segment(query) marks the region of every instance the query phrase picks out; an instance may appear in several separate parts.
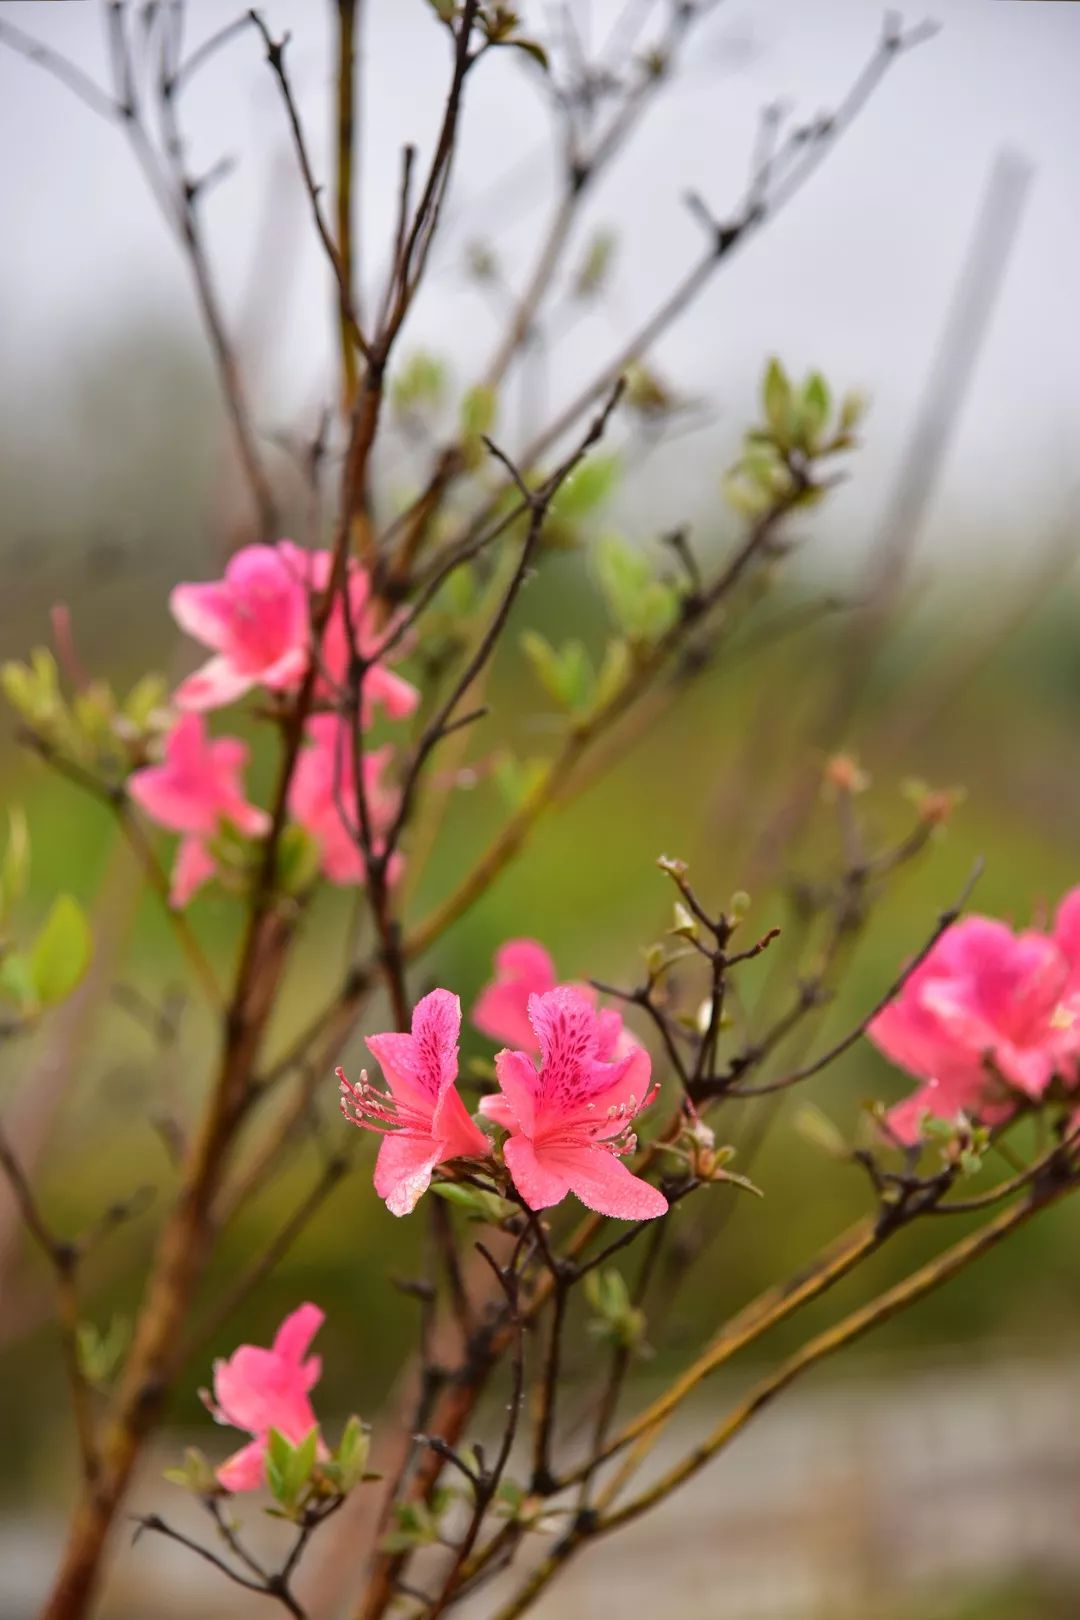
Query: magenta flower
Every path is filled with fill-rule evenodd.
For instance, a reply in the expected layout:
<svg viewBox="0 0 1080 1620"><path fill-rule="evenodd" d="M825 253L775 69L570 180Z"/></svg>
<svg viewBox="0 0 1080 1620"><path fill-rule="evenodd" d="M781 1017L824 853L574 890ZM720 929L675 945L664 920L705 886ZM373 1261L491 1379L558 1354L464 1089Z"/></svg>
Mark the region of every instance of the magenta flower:
<svg viewBox="0 0 1080 1620"><path fill-rule="evenodd" d="M328 880L339 885L362 884L366 879L365 861L359 842L360 819L351 728L335 714L313 716L306 728L308 743L301 751L293 775L288 798L289 813L305 829L319 847L321 870ZM375 848L393 820L397 807L397 795L381 781L393 751L386 746L364 754L363 777ZM400 869L400 861L389 862L388 876L392 882Z"/></svg>
<svg viewBox="0 0 1080 1620"><path fill-rule="evenodd" d="M554 963L548 951L534 939L521 938L507 941L495 953L495 979L480 992L471 1016L475 1026L490 1038L535 1055L539 1050L536 1033L530 1020L530 1000L559 986ZM651 1070L649 1055L626 1027L616 1009L602 1009L597 1012L598 1057L604 1060L629 1057L635 1061L630 1078L641 1097L647 1092ZM562 986L577 993L591 1009L596 1004L596 991L589 985L569 984Z"/></svg>
<svg viewBox="0 0 1080 1620"><path fill-rule="evenodd" d="M374 1174L374 1188L394 1215L409 1214L428 1187L434 1167L457 1158L487 1158L490 1150L488 1139L468 1114L456 1088L461 1011L459 997L444 989L436 989L416 1003L409 1034L393 1032L369 1036L366 1043L382 1069L390 1091L381 1093L369 1084L365 1070L354 1087L339 1068L342 1112L352 1123L383 1134Z"/></svg>
<svg viewBox="0 0 1080 1620"><path fill-rule="evenodd" d="M293 691L302 681L310 660L312 598L330 585L331 555L328 551L309 552L285 539L274 545L251 545L232 556L221 581L176 586L169 598L173 614L182 628L213 651L214 657L180 685L175 698L181 709L205 710L231 703L257 686L273 691ZM383 635L370 608L370 578L356 563L350 563L348 614L341 600L336 601L324 634L318 695L336 697L349 665L350 631L358 653L370 657ZM419 696L415 688L379 663L367 670L363 684L365 722L377 706L383 708L391 719L403 718L415 709Z"/></svg>
<svg viewBox="0 0 1080 1620"><path fill-rule="evenodd" d="M212 650L215 656L179 686L175 699L182 709L205 710L228 704L258 686L277 692L298 686L308 664L310 614L308 581L311 571L309 554L288 540L274 545L249 545L231 556L222 581L176 585L170 596L171 611L182 629Z"/></svg>
<svg viewBox="0 0 1080 1620"><path fill-rule="evenodd" d="M322 1372L319 1356L305 1357L313 1338L324 1321L324 1312L312 1303L305 1303L283 1321L270 1349L243 1344L228 1358L214 1363L214 1399L209 1408L218 1422L246 1431L254 1437L215 1471L222 1488L234 1493L254 1490L264 1483L270 1430L276 1430L295 1447L318 1425L309 1397ZM320 1456L328 1454L320 1442Z"/></svg>
<svg viewBox="0 0 1080 1620"><path fill-rule="evenodd" d="M267 812L249 803L244 796L241 777L248 761L248 746L237 738L209 739L202 716L187 713L179 718L165 738L163 763L134 771L127 784L130 795L153 820L169 830L182 835L173 869L171 903L183 908L195 892L217 870L208 843L226 822L248 837L260 837L270 828Z"/></svg>
<svg viewBox="0 0 1080 1620"><path fill-rule="evenodd" d="M535 1036L527 1013L531 995L542 995L555 988L558 982L553 961L547 950L536 940L521 938L506 941L494 954L495 978L480 993L473 1008L472 1021L479 1030L493 1040L527 1050L535 1049Z"/></svg>
<svg viewBox="0 0 1080 1620"><path fill-rule="evenodd" d="M563 986L529 998L528 1014L540 1055L539 1072L526 1051L503 1049L494 1059L501 1094L481 1099L481 1112L511 1132L504 1146L504 1159L516 1188L530 1208L538 1211L558 1203L571 1191L594 1212L639 1221L662 1215L669 1205L660 1191L628 1170L621 1160L637 1146L630 1122L656 1095L649 1088L649 1058L641 1049L608 1062L604 1054L611 1051L610 1027L575 989Z"/></svg>
<svg viewBox="0 0 1080 1620"><path fill-rule="evenodd" d="M1055 1076L1073 1072L1080 1043L1080 1025L1073 1012L1069 962L1060 942L1032 929L1015 934L1005 923L974 915L953 926L909 978L899 996L873 1020L867 1033L887 1058L927 1083L888 1117L891 1128L904 1141L917 1140L919 1121L924 1112L947 1119L961 1111L990 1125L1010 1116L1019 1097L1040 1099ZM1070 897L1059 918L1060 940L1080 936L1076 923L1080 916Z"/></svg>

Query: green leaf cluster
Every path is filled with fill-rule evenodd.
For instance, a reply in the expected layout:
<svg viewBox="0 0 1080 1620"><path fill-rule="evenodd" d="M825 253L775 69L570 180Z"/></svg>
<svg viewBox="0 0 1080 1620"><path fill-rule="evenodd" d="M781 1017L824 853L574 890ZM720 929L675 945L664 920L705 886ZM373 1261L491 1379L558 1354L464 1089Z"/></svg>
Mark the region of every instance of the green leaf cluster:
<svg viewBox="0 0 1080 1620"><path fill-rule="evenodd" d="M106 681L94 680L78 688L68 700L62 692L58 665L49 648L35 648L27 662L7 661L0 669L0 687L8 701L32 733L67 758L112 775L121 774L142 760L146 744L163 725L168 688L163 676L151 673L141 677L122 700Z"/></svg>
<svg viewBox="0 0 1080 1620"><path fill-rule="evenodd" d="M816 461L856 447L856 431L866 410L866 401L858 394L847 394L835 408L831 389L821 371L812 371L800 385L795 383L777 358L769 360L761 384L762 422L746 433L741 454L724 479L723 488L729 503L743 515L756 518L783 501L802 506L815 503L823 493L810 476Z"/></svg>
<svg viewBox="0 0 1080 1620"><path fill-rule="evenodd" d="M595 551L595 570L610 617L617 628L635 648L648 647L658 641L677 619L680 605L679 594L671 582L657 576L647 556L614 534L607 534L598 541Z"/></svg>
<svg viewBox="0 0 1080 1620"><path fill-rule="evenodd" d="M590 1271L585 1277L585 1292L593 1317L589 1324L589 1332L622 1350L640 1355L648 1352L645 1343L646 1320L644 1312L633 1305L624 1278L616 1268L602 1267Z"/></svg>
<svg viewBox="0 0 1080 1620"><path fill-rule="evenodd" d="M538 632L530 630L523 634L521 640L522 649L544 689L560 709L578 721L583 721L612 701L622 688L631 672L632 660L629 645L623 640L609 640L599 669L594 669L589 653L581 641L572 639L556 649Z"/></svg>

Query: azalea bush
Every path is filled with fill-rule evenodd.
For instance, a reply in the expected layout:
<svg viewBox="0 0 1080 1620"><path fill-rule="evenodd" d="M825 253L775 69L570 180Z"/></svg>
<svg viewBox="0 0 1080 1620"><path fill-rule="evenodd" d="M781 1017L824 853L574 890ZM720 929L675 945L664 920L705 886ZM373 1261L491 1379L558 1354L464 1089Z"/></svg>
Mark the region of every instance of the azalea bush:
<svg viewBox="0 0 1080 1620"><path fill-rule="evenodd" d="M486 988L469 1006L425 965L581 779L615 760L758 614L786 554L854 459L864 400L769 361L724 493L740 528L731 547L714 556L674 528L659 551L589 528L612 480L612 445L671 430L685 406L649 367L650 346L718 269L804 187L893 64L926 34L890 23L841 104L803 124L768 108L745 193L724 216L694 198L704 252L633 339L545 426L521 441L502 425L506 385L544 320L579 210L674 65L707 0L660 4L614 59L590 63L544 43L508 6L441 0L417 16L447 43L448 89L432 154L402 156L399 211L378 296L355 275L353 173L357 6L338 0L335 52L339 121L332 218L292 91L286 43L254 12L187 50L181 5L107 9L114 82L105 89L4 22L0 39L60 76L132 141L193 273L224 392L249 515L219 577L176 583L169 608L201 664L177 682L148 676L123 694L79 663L76 615L57 614L52 643L2 673L21 739L57 775L56 791L93 794L119 818L215 1021L218 1050L183 1138L129 1341L96 1331L85 1313L81 1263L99 1235L61 1232L4 1132L0 1156L29 1233L52 1267L82 1484L44 1617L89 1615L117 1526L134 1513L147 1558L164 1536L296 1617L315 1612L304 1591L309 1548L340 1531L348 1565L327 1602L337 1614L438 1616L487 1589L496 1620L523 1615L569 1563L696 1478L771 1400L805 1372L937 1288L1078 1184L1074 1090L1080 1082L1080 890L1064 897L1054 920L1018 932L949 895L850 1028L810 1047L876 904L947 831L957 795L914 785L907 826L891 841L875 834L871 783L842 747L821 750L792 804L835 825L841 857L797 886L794 924L736 886L706 893L679 852L656 855L671 914L628 982L599 960L584 983L563 974L527 916L497 951ZM169 1475L206 1516L204 1539L140 1507L137 1468L178 1377L204 1354L188 1330L229 1218L253 1187L272 1187L288 1145L307 1130L334 1144L304 1219L348 1172L366 1176L392 1216L426 1223L432 1266L400 1308L420 1311L419 1344L390 1411L373 1412L356 1366L354 1415L335 1427L317 1413L319 1304L298 1300L268 1347L244 1344L209 1368L208 1417L246 1437L232 1455L211 1428ZM300 455L309 497L301 540L280 535L280 498L217 296L180 117L187 85L216 54L256 46L274 81L333 289L340 362L334 405ZM822 1152L822 1173L865 1177L866 1217L679 1355L679 1370L646 1404L629 1375L665 1331L649 1303L662 1264L669 1292L685 1282L700 1248L674 1239L685 1205L719 1233L734 1200L771 1194L729 1144L730 1109L803 1088L866 1039L907 1075L848 1132L808 1102L800 1124ZM400 347L437 241L473 75L522 70L549 93L565 145L561 200L494 356L435 438L440 365ZM926 1221L942 1237L932 1258L781 1357L685 1454L659 1469L651 1453L670 1420L719 1367L838 1284L905 1229ZM93 933L74 899L59 895L42 928L22 930L27 828L16 814L0 879L8 1037L29 1033L75 990L94 953ZM494 837L427 914L416 915L408 879L472 761L503 808ZM602 645L549 641L531 619L528 586L569 546L587 549L609 627ZM353 896L346 967L328 940L322 1001L283 1045L274 1012L324 894ZM538 759L523 750L524 717L497 715L510 746L485 743L489 670L497 654L527 665L550 719L551 747ZM237 959L222 977L200 937L198 897L214 890L242 921ZM285 1233L216 1301L215 1330L264 1285L299 1224L291 1214ZM422 447L414 488L395 499L381 470L394 425ZM585 1419L567 1402L566 1360L588 1345L590 1397ZM577 273L578 297L603 281L610 247L596 238ZM263 1509L277 1521L276 1559L248 1534ZM767 983L754 978L791 931L796 942ZM252 743L273 765L269 789L253 787ZM337 1063L358 1030L373 1068ZM478 248L471 268L482 282L502 274ZM146 1214L118 1202L104 1226Z"/></svg>

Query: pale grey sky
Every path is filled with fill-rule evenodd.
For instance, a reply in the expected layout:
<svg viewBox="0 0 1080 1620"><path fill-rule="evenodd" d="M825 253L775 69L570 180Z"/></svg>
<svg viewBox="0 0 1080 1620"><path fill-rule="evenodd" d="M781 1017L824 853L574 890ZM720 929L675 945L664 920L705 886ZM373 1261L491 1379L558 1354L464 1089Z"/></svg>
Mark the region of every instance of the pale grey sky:
<svg viewBox="0 0 1080 1620"><path fill-rule="evenodd" d="M717 403L719 421L660 460L643 504L663 522L707 510L734 430L752 407L752 382L766 353L779 352L796 369L820 364L838 384L866 387L875 404L858 484L839 498L839 531L858 538L879 510L922 384L995 153L1008 146L1029 159L1036 173L1023 228L925 537L933 552L949 550L958 521L1022 531L1031 508L1062 507L1075 489L1080 431L1080 190L1075 171L1080 139L1080 6L1012 0L937 0L940 35L897 65L858 123L787 212L723 268L698 304L664 340L656 358L674 384ZM0 353L4 417L31 419L84 354L140 310L198 334L186 269L163 228L122 139L31 64L0 49ZM739 198L760 105L779 96L807 116L836 102L870 52L883 11L868 0L726 0L694 39L681 72L594 198L591 219L619 226L621 250L609 309L580 326L550 375L556 400L627 335L700 251L700 234L679 199L691 187L722 213ZM240 38L203 73L185 106L197 170L229 152L238 166L207 203L208 232L231 316L241 316L270 165L278 158L272 201L296 246L296 274L282 286L264 407L278 422L292 405L316 400L326 388L328 287L290 164L279 102L254 36ZM454 355L464 376L494 341L495 319L461 277L460 245L486 227L510 270L520 270L552 185L547 112L529 66L502 52L476 74L451 214L454 227L407 339ZM446 43L423 0L369 0L365 181L367 240L387 240L402 141L430 142L446 74ZM319 174L328 175L328 5L319 0L269 0L263 9L274 32L291 29L290 64ZM103 80L106 59L98 0L0 0L0 16L50 42ZM241 10L237 0L190 0L189 40L194 44ZM615 0L577 0L598 34ZM523 12L539 26L552 7L525 2ZM254 266L260 282L281 271L277 262Z"/></svg>

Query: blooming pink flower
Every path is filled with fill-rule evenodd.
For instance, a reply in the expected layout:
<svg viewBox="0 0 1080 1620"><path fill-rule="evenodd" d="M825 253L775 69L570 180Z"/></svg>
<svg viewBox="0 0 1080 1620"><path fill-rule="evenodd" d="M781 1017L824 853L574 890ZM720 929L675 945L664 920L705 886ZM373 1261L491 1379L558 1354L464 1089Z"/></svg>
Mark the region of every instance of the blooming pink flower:
<svg viewBox="0 0 1080 1620"><path fill-rule="evenodd" d="M506 941L495 953L495 977L481 992L473 1008L472 1021L477 1028L491 1039L528 1050L535 1048L535 1036L528 1015L529 998L534 994L541 995L555 988L558 982L553 961L547 950L536 940L521 938Z"/></svg>
<svg viewBox="0 0 1080 1620"><path fill-rule="evenodd" d="M640 1050L606 1062L612 1043L603 1019L574 988L563 986L529 998L528 1014L540 1055L539 1072L526 1051L503 1049L495 1059L500 1095L482 1098L481 1111L511 1132L504 1146L505 1163L521 1196L534 1211L559 1203L570 1191L597 1213L635 1221L663 1215L668 1206L662 1192L628 1170L621 1158L637 1146L629 1123L651 1100L648 1055Z"/></svg>
<svg viewBox="0 0 1080 1620"><path fill-rule="evenodd" d="M272 691L294 690L303 678L310 659L312 596L330 585L331 553L309 552L285 539L274 545L251 545L232 556L221 581L176 586L169 600L174 616L183 629L212 650L215 656L179 686L175 699L182 709L205 710L233 702L258 685ZM382 634L369 607L370 583L367 572L351 561L349 577L349 613L338 599L324 633L321 666L331 683L341 685L348 671L350 628L359 654L371 655ZM406 717L418 704L416 689L379 663L366 672L363 685L365 720L378 705L393 719ZM333 689L320 680L320 693Z"/></svg>
<svg viewBox="0 0 1080 1620"><path fill-rule="evenodd" d="M961 1110L990 1124L1008 1116L1016 1102L1009 1091L1037 1100L1056 1075L1073 1066L1080 1041L1080 1026L1071 1009L1069 990L1070 964L1057 941L1032 929L1015 934L1004 922L974 915L951 927L906 982L899 996L873 1020L867 1033L889 1059L928 1083L889 1117L891 1128L904 1140L917 1140L919 1118L924 1111L947 1119ZM1072 907L1063 907L1062 938L1066 937L1075 920Z"/></svg>
<svg viewBox="0 0 1080 1620"><path fill-rule="evenodd" d="M241 778L248 759L248 745L236 738L209 739L202 716L187 713L179 718L165 738L163 763L135 771L127 785L131 796L155 822L182 835L174 867L171 892L172 905L182 908L216 869L208 842L226 822L246 836L259 837L270 828L267 812L249 803L244 796Z"/></svg>
<svg viewBox="0 0 1080 1620"><path fill-rule="evenodd" d="M305 1358L311 1342L324 1320L323 1310L307 1302L283 1321L270 1349L243 1344L228 1358L214 1363L214 1402L210 1408L217 1421L248 1432L254 1437L217 1470L217 1481L230 1493L256 1490L264 1481L270 1429L275 1429L295 1447L318 1425L309 1396L321 1375L321 1359L317 1356ZM328 1455L320 1443L320 1456Z"/></svg>
<svg viewBox="0 0 1080 1620"><path fill-rule="evenodd" d="M444 989L436 989L416 1003L410 1033L386 1033L369 1036L366 1043L382 1069L390 1091L382 1094L368 1083L365 1071L354 1087L338 1068L343 1112L352 1123L384 1134L375 1166L374 1187L394 1215L408 1214L427 1189L435 1166L456 1158L481 1158L489 1156L489 1141L468 1114L456 1088L461 1011L459 997Z"/></svg>
<svg viewBox="0 0 1080 1620"><path fill-rule="evenodd" d="M175 698L181 708L201 710L227 705L258 685L277 691L297 686L308 664L310 608L307 581L310 570L308 555L290 541L282 541L273 546L258 544L242 548L229 559L222 581L180 584L171 592L170 607L181 628L213 650L215 656L180 685Z"/></svg>
<svg viewBox="0 0 1080 1620"><path fill-rule="evenodd" d="M491 1038L536 1055L538 1049L537 1037L530 1019L530 999L535 995L543 995L559 985L553 961L546 949L532 938L508 940L495 953L495 979L482 990L473 1008L472 1021L480 1031ZM647 1093L651 1069L650 1057L626 1027L616 1009L602 1009L597 1013L598 1057L603 1061L631 1056L635 1063L630 1077L639 1095ZM562 986L577 993L592 1008L596 1004L596 991L589 985L569 984Z"/></svg>
<svg viewBox="0 0 1080 1620"><path fill-rule="evenodd" d="M343 885L364 883L366 875L364 857L358 841L359 809L351 728L335 714L315 715L306 726L308 744L300 753L290 786L288 804L291 817L306 830L319 846L321 869L329 881ZM397 795L381 781L393 751L386 745L363 756L363 778L375 847L393 820L397 806ZM401 863L392 860L388 875L393 882Z"/></svg>

